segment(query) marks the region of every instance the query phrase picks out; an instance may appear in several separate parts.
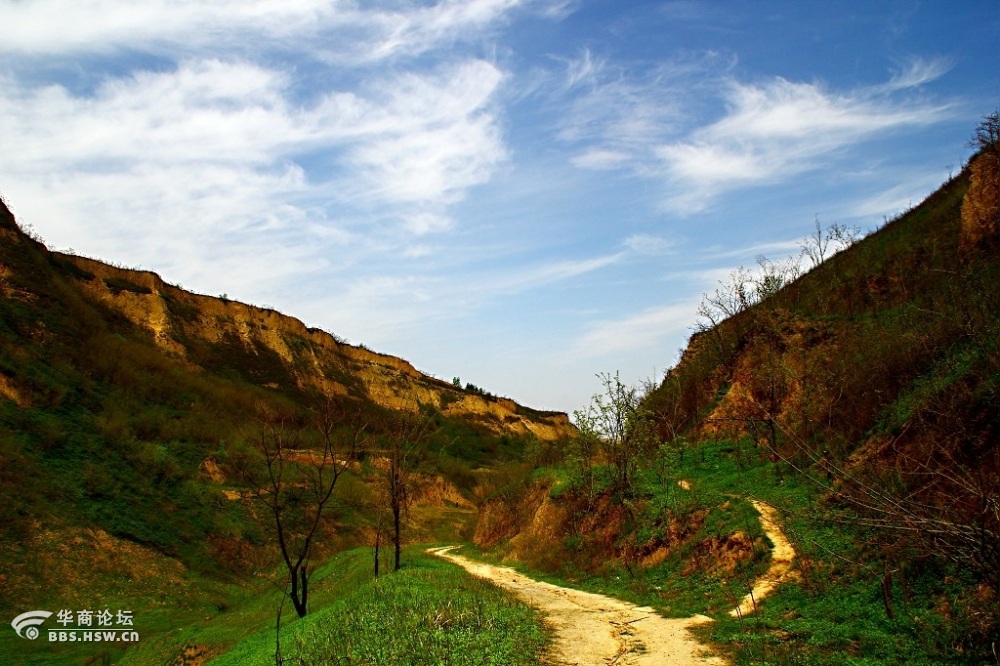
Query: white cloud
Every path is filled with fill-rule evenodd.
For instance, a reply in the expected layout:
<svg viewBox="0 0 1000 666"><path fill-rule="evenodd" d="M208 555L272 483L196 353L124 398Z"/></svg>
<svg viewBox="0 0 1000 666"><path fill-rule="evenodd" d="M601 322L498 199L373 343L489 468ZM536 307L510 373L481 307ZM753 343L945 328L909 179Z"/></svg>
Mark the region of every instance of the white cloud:
<svg viewBox="0 0 1000 666"><path fill-rule="evenodd" d="M580 4L580 0L541 0L536 3L540 15L553 20L560 21L566 18L575 12L578 8Z"/></svg>
<svg viewBox="0 0 1000 666"><path fill-rule="evenodd" d="M639 73L626 70L586 49L576 60L566 61L566 73L547 85L538 85L537 90L547 91L567 106L557 132L557 138L575 146L579 151L576 161L580 167L607 168L609 160L600 158L613 156L620 165L642 172L656 144L681 131L686 120L685 107L693 97L702 97L706 78L713 78L708 73L718 60L716 55L667 61Z"/></svg>
<svg viewBox="0 0 1000 666"><path fill-rule="evenodd" d="M582 143L590 149L596 147L607 152L625 152L633 156L640 156L651 138L668 135L675 131L680 109L675 99L665 92L660 75L655 75L645 82L630 82L614 72L608 72L605 76L611 79L588 87L585 92L572 102L572 107L558 133L559 138L566 142Z"/></svg>
<svg viewBox="0 0 1000 666"><path fill-rule="evenodd" d="M946 176L940 173L934 174L915 174L904 182L872 195L852 205L846 212L849 216L860 217L872 217L877 216L890 218L909 209L921 201L944 181Z"/></svg>
<svg viewBox="0 0 1000 666"><path fill-rule="evenodd" d="M139 72L129 76L105 81L92 96L75 95L62 86L27 87L9 76L0 83L0 129L13 156L7 165L20 170L42 169L47 173L68 170L127 170L137 164L169 163L256 164L270 162L283 143L299 141L303 133L281 95L286 82L282 74L246 63L228 63L212 60L182 63L174 72Z"/></svg>
<svg viewBox="0 0 1000 666"><path fill-rule="evenodd" d="M883 85L876 88L877 91L889 92L922 86L941 77L954 67L954 62L947 58L935 58L927 60L919 57L912 57L907 61L902 69L894 75L890 81Z"/></svg>
<svg viewBox="0 0 1000 666"><path fill-rule="evenodd" d="M419 55L437 46L479 35L502 19L507 12L521 4L520 0L445 0L429 7L417 7L395 12L375 11L363 16L362 23L373 29L364 41L358 40L357 45L368 43L368 47L358 53L366 60L378 60L399 55Z"/></svg>
<svg viewBox="0 0 1000 666"><path fill-rule="evenodd" d="M468 60L422 74L410 73L380 81L366 91L330 94L316 110L312 122L317 139L326 136L348 146L342 162L358 176L350 187L351 194L379 201L444 205L460 200L467 188L485 182L496 166L507 157L493 99L503 79L503 73L493 64L480 60Z"/></svg>
<svg viewBox="0 0 1000 666"><path fill-rule="evenodd" d="M280 37L294 34L331 20L344 11L338 3L327 0L288 0L278 3L267 0L155 0L125 3L113 0L34 0L30 2L0 2L0 51L34 54L68 53L78 51L105 52L112 49L139 45L145 50L161 50L164 42L181 43L187 47L217 45L220 41L229 42L235 34L253 34L264 37Z"/></svg>
<svg viewBox="0 0 1000 666"><path fill-rule="evenodd" d="M688 214L707 209L719 195L738 188L775 183L827 164L844 150L887 132L933 124L949 117L952 107L901 97L901 93L945 75L951 65L947 60L912 60L885 85L837 92L817 83L797 82L778 77L751 83L739 81L724 73L728 65L717 56L664 64L640 77L616 70L605 61L594 67L595 58L587 52L569 68L568 81L589 83L569 103L571 108L558 132L558 138L576 147L571 163L580 168L598 170L624 169L662 183L665 203L669 211ZM715 122L691 126L691 118L705 116L705 100L721 100L726 110Z"/></svg>
<svg viewBox="0 0 1000 666"><path fill-rule="evenodd" d="M599 170L606 170L615 169L630 159L629 153L619 150L614 150L592 149L584 152L571 158L570 161L573 165L581 168Z"/></svg>
<svg viewBox="0 0 1000 666"><path fill-rule="evenodd" d="M731 248L720 251L710 248L706 254L711 260L745 257L749 259L764 255L779 258L798 254L801 239L797 239L774 241L754 244L749 246Z"/></svg>
<svg viewBox="0 0 1000 666"><path fill-rule="evenodd" d="M529 290L550 283L568 279L596 271L616 263L625 255L621 252L600 256L589 259L575 260L559 260L535 266L520 267L501 275L492 277L480 284L476 291L480 293L505 293Z"/></svg>
<svg viewBox="0 0 1000 666"><path fill-rule="evenodd" d="M403 226L418 234L448 228L441 208L461 198L467 188L485 181L506 155L501 132L489 105L503 74L491 64L473 60L422 75L412 74L380 82L379 89L326 95L314 108L304 108L292 102L287 74L246 62L186 61L170 72L140 72L103 82L92 95L75 94L61 86L29 87L10 75L0 81L0 131L8 158L0 168L5 188L36 190L30 209L73 226L79 219L71 199L106 208L90 211L109 226L130 224L131 218L115 216L113 209L147 208L143 220L175 217L183 209L202 233L260 224L265 212L325 194L367 206L376 204L405 217ZM312 182L297 163L298 155L321 150L347 168L330 182ZM57 213L47 201L57 188L67 205ZM281 216L293 220L307 215L302 210ZM414 213L412 203L426 207Z"/></svg>
<svg viewBox="0 0 1000 666"><path fill-rule="evenodd" d="M654 347L665 338L689 327L694 322L696 305L689 303L681 303L672 305L651 307L621 319L600 322L592 326L589 331L572 343L573 351L583 357L596 357L614 353Z"/></svg>
<svg viewBox="0 0 1000 666"><path fill-rule="evenodd" d="M948 107L896 102L883 98L873 98L858 94L841 95L829 92L817 84L797 83L778 78L763 84L732 83L726 95L729 108L723 119L695 131L689 140L662 144L656 152L663 161L663 176L668 182L668 205L682 212L696 212L709 206L714 198L729 190L747 185L772 183L820 166L825 156L878 134L899 128L930 124L946 118Z"/></svg>
<svg viewBox="0 0 1000 666"><path fill-rule="evenodd" d="M414 244L406 247L402 255L407 258L416 259L432 255L434 253L434 249L432 246L424 244Z"/></svg>
<svg viewBox="0 0 1000 666"><path fill-rule="evenodd" d="M424 235L444 231L452 227L453 223L452 220L444 216L426 212L422 212L404 217L404 224L405 228L415 235Z"/></svg>
<svg viewBox="0 0 1000 666"><path fill-rule="evenodd" d="M658 256L666 255L674 253L676 245L675 241L659 236L639 233L631 235L624 240L623 245L631 251L641 255Z"/></svg>
<svg viewBox="0 0 1000 666"><path fill-rule="evenodd" d="M731 110L724 118L700 132L707 138L733 141L763 139L819 140L821 144L838 143L898 125L928 122L938 119L941 109L907 104L894 104L853 94L841 95L827 91L817 84L797 83L777 78L764 84L753 85L734 82L726 95Z"/></svg>
<svg viewBox="0 0 1000 666"><path fill-rule="evenodd" d="M372 63L389 58L412 57L462 41L474 41L502 21L509 12L522 4L520 0L444 0L429 6L408 3L391 9L342 0L146 0L124 4L115 0L32 0L32 2L0 2L0 52L27 54L107 53L116 49L133 49L156 53L186 52L190 55L228 51L247 55L269 49L297 50L325 60L348 64Z"/></svg>
<svg viewBox="0 0 1000 666"><path fill-rule="evenodd" d="M564 88L568 89L583 84L593 84L600 72L604 68L604 63L602 59L594 57L590 49L585 49L578 58L566 60L566 70Z"/></svg>

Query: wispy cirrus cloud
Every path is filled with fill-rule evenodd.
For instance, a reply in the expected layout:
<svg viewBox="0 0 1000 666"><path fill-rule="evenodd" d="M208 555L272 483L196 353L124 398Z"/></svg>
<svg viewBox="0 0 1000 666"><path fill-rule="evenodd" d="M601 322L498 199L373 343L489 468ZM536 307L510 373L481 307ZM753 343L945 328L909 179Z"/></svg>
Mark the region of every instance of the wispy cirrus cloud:
<svg viewBox="0 0 1000 666"><path fill-rule="evenodd" d="M115 49L130 48L157 53L185 52L190 56L201 52L226 50L246 54L270 49L307 51L324 60L347 64L372 63L391 58L412 57L462 41L475 41L524 3L520 0L447 0L430 5L414 3L373 4L366 6L347 0L209 0L154 0L125 4L111 0L35 0L31 2L0 3L0 51L33 56L79 52L105 53Z"/></svg>
<svg viewBox="0 0 1000 666"><path fill-rule="evenodd" d="M369 48L358 48L356 52L365 59L378 60L397 55L416 56L439 45L475 38L504 18L509 11L523 4L522 0L468 0L442 2L429 6L411 6L405 11L376 11L369 13L358 13L353 23L366 26L371 32L365 39L355 42L356 47L367 43Z"/></svg>
<svg viewBox="0 0 1000 666"><path fill-rule="evenodd" d="M111 0L36 0L32 2L4 2L0 6L0 51L34 55L47 55L77 52L107 52L115 49L140 45L143 50L163 51L183 44L184 50L231 45L237 36L276 39L304 32L313 33L320 25L344 21L351 13L350 4L325 0L289 0L279 3L262 0L155 0L139 3L122 3Z"/></svg>
<svg viewBox="0 0 1000 666"><path fill-rule="evenodd" d="M618 352L654 347L665 338L689 327L695 318L695 303L681 303L669 305L650 307L619 319L605 320L592 324L588 331L571 343L574 353L586 358L597 357Z"/></svg>
<svg viewBox="0 0 1000 666"><path fill-rule="evenodd" d="M588 52L568 68L570 81L583 80L582 71L587 73L591 85L571 102L571 110L557 136L579 147L571 162L579 168L602 170L624 169L662 183L665 208L685 215L706 209L723 193L750 186L772 184L819 167L844 150L883 133L937 123L950 117L953 107L905 97L899 93L919 87L945 74L952 64L946 60L913 59L885 84L838 92L816 82L798 82L779 77L744 83L726 71L730 63L715 53L703 59L663 65L637 78L616 71L605 61L599 70L590 65L598 59ZM706 97L724 105L723 115L709 124L691 125L692 107L702 111Z"/></svg>
<svg viewBox="0 0 1000 666"><path fill-rule="evenodd" d="M663 164L663 176L668 182L668 205L683 212L696 212L708 206L716 196L730 190L752 184L768 184L819 167L823 162L822 158L878 134L899 128L931 124L948 117L948 106L906 103L854 93L840 94L830 92L817 84L792 82L780 78L761 84L731 83L726 94L728 113L717 122L697 129L689 139L661 145L656 151Z"/></svg>
<svg viewBox="0 0 1000 666"><path fill-rule="evenodd" d="M528 290L552 283L588 274L610 266L620 261L624 256L623 251L584 259L562 259L506 271L498 275L486 276L486 280L478 284L475 292L481 294L510 293Z"/></svg>
<svg viewBox="0 0 1000 666"><path fill-rule="evenodd" d="M951 58L940 57L927 59L919 57L913 57L906 60L900 68L887 83L876 87L876 92L891 92L919 87L934 81L946 74L954 67L955 63Z"/></svg>
<svg viewBox="0 0 1000 666"><path fill-rule="evenodd" d="M941 180L940 174L915 173L901 182L854 203L844 211L845 215L853 217L869 217L879 215L889 216L904 212L918 203L939 185Z"/></svg>
<svg viewBox="0 0 1000 666"><path fill-rule="evenodd" d="M382 84L373 96L364 99L353 93L342 102L337 99L320 113L319 126L325 119L332 123L331 128L318 127L318 134L330 133L350 145L344 159L359 172L359 194L371 199L407 203L448 204L459 200L468 188L486 181L496 166L507 157L494 99L504 74L493 64L480 60L471 60L431 74L408 74Z"/></svg>
<svg viewBox="0 0 1000 666"><path fill-rule="evenodd" d="M654 234L639 233L630 235L623 241L623 245L631 251L640 255L653 256L661 256L674 253L676 249L677 243L673 240Z"/></svg>
<svg viewBox="0 0 1000 666"><path fill-rule="evenodd" d="M679 128L678 122L681 118L681 107L676 98L668 93L664 84L680 74L672 67L663 67L639 81L629 80L622 72L608 66L586 50L578 59L566 63L565 89L574 95L569 103L570 110L558 130L557 137L562 141L579 145L583 154L595 152L622 153L633 159L642 159L650 139L673 135Z"/></svg>

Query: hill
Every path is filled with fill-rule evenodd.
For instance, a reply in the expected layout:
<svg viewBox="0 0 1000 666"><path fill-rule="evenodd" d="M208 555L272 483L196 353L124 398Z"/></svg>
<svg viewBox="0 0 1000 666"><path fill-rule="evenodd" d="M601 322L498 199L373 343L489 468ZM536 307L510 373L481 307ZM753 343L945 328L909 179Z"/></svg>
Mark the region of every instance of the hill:
<svg viewBox="0 0 1000 666"><path fill-rule="evenodd" d="M695 440L748 438L789 474L805 474L835 481L834 496L854 519L886 529L886 548L915 548L922 554L949 557L1000 584L1000 553L997 549L1000 490L1000 410L1000 288L1000 240L994 222L976 221L972 212L986 196L997 200L995 186L980 177L996 157L987 152L923 203L756 304L695 335L680 363L647 399L662 433L677 433Z"/></svg>
<svg viewBox="0 0 1000 666"><path fill-rule="evenodd" d="M313 556L319 561L338 549L368 543L383 519L377 516L390 446L406 432L411 511L405 541L456 538L474 514L471 501L489 463L519 457L527 446L556 445L575 434L566 414L536 411L477 389L465 390L422 373L404 360L345 343L333 335L269 309L187 292L150 273L51 251L21 229L5 204L0 206L0 558L1 610L9 618L32 608L89 608L128 601L144 611L147 635L211 609L213 615L227 608L240 587L279 562L269 525L252 502L242 464L262 431L277 428L291 445L288 464L308 470L323 445L322 419L329 417L328 438L367 442L338 481L335 503L321 523ZM6 631L2 640L24 641ZM37 663L53 663L53 652Z"/></svg>
<svg viewBox="0 0 1000 666"><path fill-rule="evenodd" d="M705 613L717 619L712 637L729 646L737 663L990 663L1000 642L1000 256L1000 174L994 140L963 171L920 204L863 238L819 228L811 246L813 269L798 275L797 262L762 260L757 270L738 270L702 303L702 319L677 365L644 394L604 375L606 392L576 418L584 433L562 456L532 461L539 469L513 479L505 492L482 507L474 540L489 554L597 591L612 591L670 614ZM791 571L775 596L755 607L755 619L728 616L736 603L766 571L774 545L763 529L759 506L777 508L795 553ZM844 239L844 250L832 254L831 237Z"/></svg>

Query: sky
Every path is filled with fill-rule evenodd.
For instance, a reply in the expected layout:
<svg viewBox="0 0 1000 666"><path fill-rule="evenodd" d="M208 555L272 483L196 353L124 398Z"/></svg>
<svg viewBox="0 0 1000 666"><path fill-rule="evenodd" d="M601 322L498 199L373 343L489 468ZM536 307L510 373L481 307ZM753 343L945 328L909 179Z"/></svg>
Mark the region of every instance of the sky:
<svg viewBox="0 0 1000 666"><path fill-rule="evenodd" d="M422 371L449 381L454 377L533 407L573 412L600 389L597 373L618 371L628 384L661 379L691 335L699 301L738 266L794 255L816 221L873 229L921 200L962 167L976 123L1000 105L1000 18L995 0L846 2L534 0L281 0L0 0L0 192L16 215L54 248L152 271L187 289L276 309L357 344L405 358Z"/></svg>

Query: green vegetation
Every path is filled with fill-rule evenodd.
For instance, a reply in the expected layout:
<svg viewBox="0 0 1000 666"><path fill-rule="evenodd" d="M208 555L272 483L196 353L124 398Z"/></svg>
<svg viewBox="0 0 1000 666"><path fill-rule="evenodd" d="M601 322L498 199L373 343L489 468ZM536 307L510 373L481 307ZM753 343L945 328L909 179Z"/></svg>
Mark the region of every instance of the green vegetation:
<svg viewBox="0 0 1000 666"><path fill-rule="evenodd" d="M593 428L608 413L627 425L632 408L615 409L606 399L578 416L584 435L559 456L531 459L549 471L510 470L488 497L475 537L488 558L515 554L523 565L595 591L610 592L673 614L708 613L719 620L707 633L730 648L739 663L865 664L884 663L994 663L1000 639L1000 423L1000 243L997 202L988 202L991 154L985 153L923 203L865 238L836 225L803 241L814 269L800 276L792 263L760 260L757 272L740 269L703 303L702 322L679 363L641 400L640 412L653 414L659 447L620 447L643 438L643 427ZM798 581L784 584L752 617L739 621L727 614L767 566L770 550L748 498L753 496L780 508L797 554ZM540 511L549 523L545 530L535 523ZM971 200L979 217L966 216ZM831 255L834 240L844 249Z"/></svg>
<svg viewBox="0 0 1000 666"><path fill-rule="evenodd" d="M294 357L290 363L262 344L225 335L213 341L197 332L214 321L193 296L169 289L161 296L172 318L163 333L184 347L184 358L157 345L150 330L137 326L87 291L105 286L115 295L149 296L151 290L125 278L108 278L95 285L95 275L25 236L4 207L0 212L0 468L0 583L0 614L10 618L29 609L129 609L134 611L144 650L167 645L155 658L136 657L136 663L166 663L185 646L174 644L201 623L225 616L255 617L258 628L273 620L278 594L254 607L261 590L247 583L278 564L274 529L251 503L237 465L254 441L252 423L262 412L278 413L297 431L321 417L326 397L301 385L295 373L315 366L313 342L300 335L282 335ZM369 543L380 477L378 438L385 433L393 414L370 401L351 363L326 356L320 364L355 397L338 400L337 409L357 416L356 422L338 424L333 435L339 440L357 434L359 422L372 441L344 473L318 527L310 562L322 563L338 550ZM427 407L418 418L427 426L407 461L415 478L437 480L468 499L479 481L477 469L492 461L519 457L531 440L495 434ZM92 657L117 662L125 647L33 644L9 632L0 633L0 652L26 664L80 663ZM417 504L403 525L403 541L455 539L469 524L471 510L450 505L421 505L418 488ZM322 437L301 436L294 447L322 451ZM319 609L322 590L311 580L309 605ZM235 628L224 644L244 637ZM308 464L289 459L305 473ZM483 623L501 620L484 614Z"/></svg>
<svg viewBox="0 0 1000 666"><path fill-rule="evenodd" d="M110 277L103 280L104 284L116 295L123 291L144 295L153 293L151 289L135 283L127 279L115 277Z"/></svg>
<svg viewBox="0 0 1000 666"><path fill-rule="evenodd" d="M328 664L497 664L535 664L547 638L535 613L494 586L469 576L460 568L426 554L421 547L406 551L406 565L398 572L373 580L370 549L343 551L318 568L312 578L311 613L299 620L286 602L282 618L281 651L289 663ZM108 580L81 576L76 580L80 606L132 610L140 641L132 646L119 644L89 645L44 642L44 638L30 643L9 632L0 632L0 654L22 666L54 666L107 661L123 666L187 662L182 659L214 658L211 664L275 664L275 624L282 595L269 581L225 583L195 574L164 573L162 578L131 585L128 592L109 594ZM86 553L71 554L81 564Z"/></svg>
<svg viewBox="0 0 1000 666"><path fill-rule="evenodd" d="M954 566L928 561L895 562L889 581L890 603L896 612L889 618L883 591L888 565L876 548L876 531L841 522L838 515L825 509L822 490L788 469L775 472L786 463L773 463L747 443L739 456L736 443L704 444L704 451L684 469L695 485L703 485L708 493L724 494L735 490L781 508L784 531L796 550L798 581L781 586L775 594L761 603L757 614L739 621L716 608L712 639L734 648L738 664L920 664L969 663L983 647L983 627L976 624L985 617L984 599L962 598L971 577ZM748 580L738 577L728 582L735 586L735 598L745 594Z"/></svg>
<svg viewBox="0 0 1000 666"><path fill-rule="evenodd" d="M503 560L503 547L477 551L479 558L511 565L538 578L651 606L666 616L685 617L701 612L717 620L699 631L704 639L719 645L739 664L916 664L975 663L989 643L988 606L996 601L987 588L977 587L970 573L950 564L923 560L893 563L889 586L894 616L888 617L883 591L887 563L877 551L877 531L843 523L835 512L827 511L823 490L749 442L706 442L673 462L668 480L657 479L654 469L639 470L629 512L598 500L592 522L577 518L561 526L569 531L560 541L527 547L522 539L520 561ZM764 535L750 497L780 508L783 529L796 551L796 580L786 583L759 604L758 613L739 620L727 614L769 566L771 545ZM574 490L561 484L558 498L563 507L574 506ZM609 535L592 525L618 521L621 525ZM603 497L610 498L610 476L604 476ZM559 471L538 473L547 485ZM683 479L691 490L677 485Z"/></svg>
<svg viewBox="0 0 1000 666"><path fill-rule="evenodd" d="M546 638L534 613L494 586L470 577L456 566L415 550L408 553L407 564L399 572L372 580L369 550L341 553L315 574L315 600L326 599L326 604L303 619L282 626L281 647L284 658L311 664L372 664L405 666L421 664L498 665L537 664ZM275 634L273 621L210 663L216 666L274 664Z"/></svg>
<svg viewBox="0 0 1000 666"><path fill-rule="evenodd" d="M988 202L989 155L985 151L962 173L921 204L758 303L734 312L694 336L684 357L647 400L657 414L662 437L685 436L699 447L719 438L748 441L771 460L776 481L807 486L783 503L812 524L792 522L804 539L802 566L826 570L834 584L823 584L822 601L794 598L780 615L766 609L760 620L758 655L769 645L779 645L773 655L796 655L807 663L930 663L991 661L1000 631L1000 453L995 434L1000 430L1000 293L996 202ZM846 612L867 622L844 633L819 626L828 619L838 624ZM968 217L971 200L977 212L994 210L994 219ZM826 549L837 533L849 539L838 548ZM802 585L781 592L788 596L807 589ZM722 292L739 293L733 284Z"/></svg>
<svg viewBox="0 0 1000 666"><path fill-rule="evenodd" d="M391 532L400 544L468 536L471 500L481 509L473 538L484 558L514 556L531 572L654 607L668 615L710 614L717 622L701 631L743 664L896 664L993 663L1000 641L1000 271L1000 204L985 199L999 177L993 116L976 162L922 203L861 241L850 228L817 226L802 248L814 268L801 276L791 263L760 260L758 274L740 269L702 305L702 321L682 359L659 384L640 391L602 374L606 393L577 416L583 436L568 444L493 434L474 420L445 416L466 392L502 402L470 383L419 380L445 390L440 407L414 404L417 413L400 415L371 401L356 358L323 355L314 338L278 330L279 345L263 342L268 323L234 324L235 303L210 312L183 291L162 295L171 319L157 337L89 293L96 287L135 303L152 291L124 277L97 278L20 231L5 207L0 211L0 400L0 613L9 617L33 608L133 609L143 641L136 647L34 644L0 633L0 652L23 664L74 664L86 659L139 664L215 658L215 663L273 663L276 635L284 657L306 663L455 664L536 664L545 639L534 614L499 591L410 546L394 563L399 570L375 580L373 555ZM735 620L727 613L769 567L771 547L750 498L778 507L795 552L796 581L786 582L749 617ZM318 366L336 390L318 390L300 377ZM405 391L408 381L380 365L390 391ZM548 416L520 406L511 418ZM278 567L291 538L294 563Z"/></svg>

